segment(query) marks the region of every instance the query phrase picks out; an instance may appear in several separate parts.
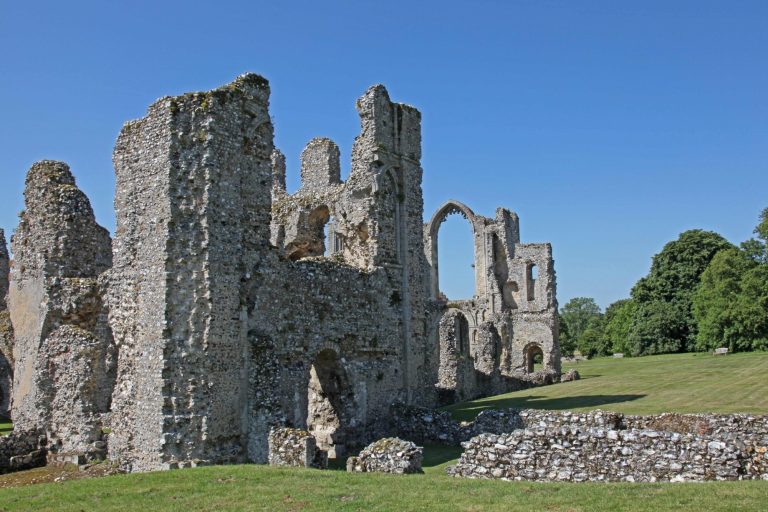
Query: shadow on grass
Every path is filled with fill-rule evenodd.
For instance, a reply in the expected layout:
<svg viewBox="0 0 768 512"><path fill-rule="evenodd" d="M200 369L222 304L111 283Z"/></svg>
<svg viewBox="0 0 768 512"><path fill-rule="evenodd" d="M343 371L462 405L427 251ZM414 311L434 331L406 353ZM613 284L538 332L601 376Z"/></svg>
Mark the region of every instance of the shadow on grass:
<svg viewBox="0 0 768 512"><path fill-rule="evenodd" d="M422 467L427 468L434 467L459 458L463 450L460 446L449 446L433 444L425 444L424 447Z"/></svg>
<svg viewBox="0 0 768 512"><path fill-rule="evenodd" d="M12 423L10 421L3 418L0 418L0 436L2 436L7 435L11 433L13 429Z"/></svg>
<svg viewBox="0 0 768 512"><path fill-rule="evenodd" d="M481 411L491 409L521 408L561 410L588 407L597 407L608 404L627 402L643 398L645 394L625 394L623 395L595 395L573 396L558 398L547 398L535 395L519 397L476 401L460 403L446 408L456 420L465 421L473 420Z"/></svg>

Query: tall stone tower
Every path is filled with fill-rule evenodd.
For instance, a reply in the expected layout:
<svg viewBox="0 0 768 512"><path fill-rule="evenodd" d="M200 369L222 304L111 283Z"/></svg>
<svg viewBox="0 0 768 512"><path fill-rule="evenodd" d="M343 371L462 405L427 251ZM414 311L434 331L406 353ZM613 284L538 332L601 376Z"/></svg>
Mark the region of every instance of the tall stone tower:
<svg viewBox="0 0 768 512"><path fill-rule="evenodd" d="M115 430L110 443L111 457L121 459L134 470L146 470L192 464L198 461L222 462L243 460L243 413L246 405L245 352L246 286L250 271L269 242L272 175L273 129L268 112L269 86L264 78L250 73L217 90L158 100L143 119L125 124L113 152L117 180L115 204L117 223L111 293L111 323L120 348L118 382L113 401L113 420L124 427Z"/></svg>

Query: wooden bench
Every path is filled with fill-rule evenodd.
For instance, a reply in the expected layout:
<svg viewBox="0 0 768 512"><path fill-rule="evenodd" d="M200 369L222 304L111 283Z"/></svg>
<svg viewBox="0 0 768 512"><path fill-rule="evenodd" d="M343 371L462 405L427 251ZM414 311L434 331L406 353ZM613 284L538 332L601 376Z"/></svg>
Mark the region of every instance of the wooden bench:
<svg viewBox="0 0 768 512"><path fill-rule="evenodd" d="M727 355L729 350L727 347L719 347L721 348L716 348L713 353L713 355Z"/></svg>

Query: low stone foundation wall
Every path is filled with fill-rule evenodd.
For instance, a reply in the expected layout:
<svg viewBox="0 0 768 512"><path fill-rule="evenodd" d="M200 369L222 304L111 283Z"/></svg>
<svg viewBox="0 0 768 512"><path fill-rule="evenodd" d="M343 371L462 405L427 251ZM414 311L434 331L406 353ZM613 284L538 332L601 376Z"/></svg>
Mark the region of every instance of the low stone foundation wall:
<svg viewBox="0 0 768 512"><path fill-rule="evenodd" d="M347 461L347 472L379 472L401 474L422 473L423 450L414 443L397 438L383 438L365 447L357 457L350 457Z"/></svg>
<svg viewBox="0 0 768 512"><path fill-rule="evenodd" d="M768 465L765 458L766 446L751 446L739 441L727 441L694 435L646 430L612 430L571 425L563 427L527 428L503 435L482 434L463 444L465 450L457 465L448 468L448 473L455 476L512 480L553 481L627 481L634 482L768 479Z"/></svg>
<svg viewBox="0 0 768 512"><path fill-rule="evenodd" d="M489 410L481 411L473 422L459 422L453 419L449 412L398 404L391 407L392 432L400 437L413 440L419 443L428 443L456 445L482 433L502 434L529 427L557 427L575 425L583 427L599 427L617 429L624 429L624 414L607 411L595 411L582 413L533 409L519 409Z"/></svg>
<svg viewBox="0 0 768 512"><path fill-rule="evenodd" d="M272 428L268 437L268 464L276 466L311 467L322 469L327 468L328 460L327 453L317 448L315 437L305 430L290 428Z"/></svg>
<svg viewBox="0 0 768 512"><path fill-rule="evenodd" d="M761 442L768 445L768 415L730 414L687 414L665 413L660 415L648 416L624 416L623 421L624 428L649 429L670 432L687 433L726 439Z"/></svg>
<svg viewBox="0 0 768 512"><path fill-rule="evenodd" d="M41 431L33 430L21 432L13 432L7 436L0 438L0 474L43 466L46 464L46 439L44 435Z"/></svg>

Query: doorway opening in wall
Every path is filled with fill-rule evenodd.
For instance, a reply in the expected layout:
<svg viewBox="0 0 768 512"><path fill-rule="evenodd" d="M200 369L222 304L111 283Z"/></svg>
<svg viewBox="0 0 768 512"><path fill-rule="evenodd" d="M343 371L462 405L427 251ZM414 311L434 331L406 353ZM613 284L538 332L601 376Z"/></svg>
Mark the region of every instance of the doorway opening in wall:
<svg viewBox="0 0 768 512"><path fill-rule="evenodd" d="M474 237L471 223L460 214L453 214L447 216L439 228L439 233L437 242L440 295L445 300L457 300L473 298L475 292L475 270Z"/></svg>
<svg viewBox="0 0 768 512"><path fill-rule="evenodd" d="M543 349L537 344L529 344L524 351L525 357L525 367L527 373L532 373L538 371L543 370Z"/></svg>
<svg viewBox="0 0 768 512"><path fill-rule="evenodd" d="M307 429L316 439L318 448L327 451L329 459L337 459L344 456L347 441L346 430L348 428L353 394L346 373L336 352L330 348L320 352L311 367L309 376L308 393Z"/></svg>

